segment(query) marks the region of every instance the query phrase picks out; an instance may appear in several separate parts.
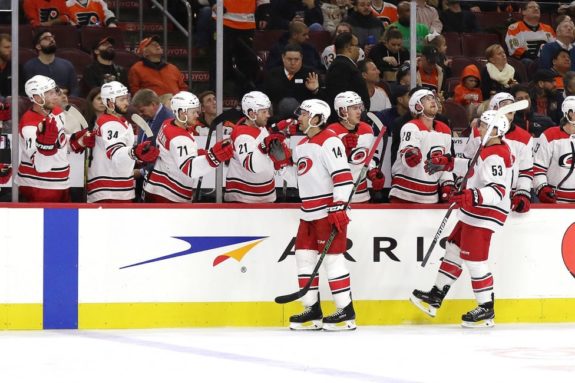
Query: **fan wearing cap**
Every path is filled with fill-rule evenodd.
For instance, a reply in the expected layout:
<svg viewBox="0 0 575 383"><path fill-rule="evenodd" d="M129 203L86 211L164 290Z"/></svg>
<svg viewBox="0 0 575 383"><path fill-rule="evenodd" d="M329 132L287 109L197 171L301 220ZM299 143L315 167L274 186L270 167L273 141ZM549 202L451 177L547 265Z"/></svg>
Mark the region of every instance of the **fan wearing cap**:
<svg viewBox="0 0 575 383"><path fill-rule="evenodd" d="M442 89L444 76L444 72L442 68L439 64L439 53L436 47L431 45L426 45L422 48L422 52L417 69L417 84L425 88L439 93Z"/></svg>
<svg viewBox="0 0 575 383"><path fill-rule="evenodd" d="M118 81L124 84L128 82L127 72L125 68L119 65L114 63L115 53L114 44L115 46L115 40L110 37L104 37L93 44L92 51L94 60L93 63L86 67L84 71L83 78L84 87L88 90L102 85L107 82L114 81Z"/></svg>
<svg viewBox="0 0 575 383"><path fill-rule="evenodd" d="M548 116L558 125L562 116L560 108L562 101L562 97L561 93L556 91L555 81L556 75L554 71L547 69L538 69L533 76L533 80L530 82L529 87L531 99L531 106L533 111L538 114Z"/></svg>
<svg viewBox="0 0 575 383"><path fill-rule="evenodd" d="M159 96L169 93L175 94L181 91L187 90L189 86L185 83L183 74L175 65L163 61L162 58L164 52L160 44L159 36L155 35L143 39L139 44L137 52L142 58L131 67L128 72L128 80L130 92L134 95L139 89L146 88L153 90Z"/></svg>
<svg viewBox="0 0 575 383"><path fill-rule="evenodd" d="M102 0L69 0L65 3L68 7L73 23L82 26L94 26L117 27L117 20L113 12L108 7L106 1Z"/></svg>

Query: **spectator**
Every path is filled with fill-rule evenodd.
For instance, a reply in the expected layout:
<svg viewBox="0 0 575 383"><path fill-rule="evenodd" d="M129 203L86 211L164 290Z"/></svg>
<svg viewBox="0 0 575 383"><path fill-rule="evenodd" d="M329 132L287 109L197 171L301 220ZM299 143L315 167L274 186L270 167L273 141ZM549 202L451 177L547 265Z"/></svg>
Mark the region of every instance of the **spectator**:
<svg viewBox="0 0 575 383"><path fill-rule="evenodd" d="M12 49L11 36L8 34L0 33L0 97L6 97L11 96L11 92L12 88L11 83L12 79L11 64L11 59Z"/></svg>
<svg viewBox="0 0 575 383"><path fill-rule="evenodd" d="M442 91L444 75L443 69L438 64L439 58L439 54L436 47L429 45L425 45L422 50L422 54L419 60L417 71L417 84L425 88L438 93Z"/></svg>
<svg viewBox="0 0 575 383"><path fill-rule="evenodd" d="M451 77L451 64L452 60L447 58L447 42L444 36L435 32L433 32L425 37L426 44L433 46L437 49L437 64L443 69L444 78L448 78Z"/></svg>
<svg viewBox="0 0 575 383"><path fill-rule="evenodd" d="M369 111L378 112L391 107L391 103L389 97L384 89L378 85L380 82L380 71L371 59L358 62L358 67L367 86L368 93L370 97L370 107Z"/></svg>
<svg viewBox="0 0 575 383"><path fill-rule="evenodd" d="M165 120L174 117L172 111L164 106L161 102L158 95L152 89L141 89L135 93L132 100L132 105L137 109L138 113L149 125L153 133L153 137L147 137L143 129L138 132L137 143L140 143L149 140L155 145L160 128Z"/></svg>
<svg viewBox="0 0 575 383"><path fill-rule="evenodd" d="M210 90L202 92L198 96L201 107L200 113L198 119L199 124L195 128L194 135L201 136L207 136L208 134L210 125L217 115L217 101L215 92ZM224 130L224 136L226 133ZM229 135L229 131L227 134Z"/></svg>
<svg viewBox="0 0 575 383"><path fill-rule="evenodd" d="M392 95L391 99L392 107L384 110L376 114L380 119L384 126L388 127L386 134L391 137L392 135L392 127L395 121L409 113L409 109L408 105L409 99L409 86L404 85L391 84L391 91ZM374 133L375 134L379 134L379 131Z"/></svg>
<svg viewBox="0 0 575 383"><path fill-rule="evenodd" d="M476 18L474 13L468 10L461 9L461 0L447 0L447 9L441 12L440 19L443 25L443 32L473 33L479 31L479 29Z"/></svg>
<svg viewBox="0 0 575 383"><path fill-rule="evenodd" d="M537 59L541 45L555 41L555 33L551 26L540 22L540 8L537 2L533 1L522 4L522 10L523 20L516 22L508 27L505 39L510 55L523 61L526 66L529 66L533 60Z"/></svg>
<svg viewBox="0 0 575 383"><path fill-rule="evenodd" d="M400 85L404 85L410 87L411 85L411 77L409 61L399 67L396 78L396 83Z"/></svg>
<svg viewBox="0 0 575 383"><path fill-rule="evenodd" d="M318 30L324 30L322 26L324 22L323 15L319 0L271 0L270 17L268 28L271 29L288 29L289 24L295 21L303 23L315 31Z"/></svg>
<svg viewBox="0 0 575 383"><path fill-rule="evenodd" d="M368 37L371 35L374 42L379 40L384 31L382 24L379 19L372 14L370 0L357 0L353 11L350 11L346 20L353 28L354 35L357 36L359 42L359 46L364 47L368 42Z"/></svg>
<svg viewBox="0 0 575 383"><path fill-rule="evenodd" d="M70 16L74 24L82 26L96 26L117 27L117 20L113 12L108 7L106 1L102 0L69 0L65 3L68 7Z"/></svg>
<svg viewBox="0 0 575 383"><path fill-rule="evenodd" d="M552 58L557 51L564 49L570 52L572 64L572 69L575 69L575 50L573 50L573 43L575 40L575 26L572 20L564 20L557 26L556 31L557 36L555 41L544 44L541 48L538 64L538 68L543 69L551 69L552 65Z"/></svg>
<svg viewBox="0 0 575 383"><path fill-rule="evenodd" d="M454 102L458 103L465 107L483 102L482 92L480 86L480 78L479 69L474 65L472 64L465 67L461 76L461 82L454 88Z"/></svg>
<svg viewBox="0 0 575 383"><path fill-rule="evenodd" d="M86 98L87 104L85 116L88 123L88 128L93 129L96 121L99 117L105 113L106 109L101 97L101 91L100 87L96 87L90 90Z"/></svg>
<svg viewBox="0 0 575 383"><path fill-rule="evenodd" d="M327 70L336 55L335 52L335 45L333 44L326 47L322 53L321 58L322 62ZM341 22L337 27L335 31L334 40L342 33L347 32L352 34L352 28L350 24L346 22ZM358 61L365 59L365 53L361 47L359 50L359 56Z"/></svg>
<svg viewBox="0 0 575 383"><path fill-rule="evenodd" d="M336 57L328 69L326 77L326 96L328 104L333 106L333 102L337 94L341 93L348 90L356 92L361 97L366 109L370 110L370 99L367 87L358 68L356 63L359 55L358 38L349 33L342 33L335 40Z"/></svg>
<svg viewBox="0 0 575 383"><path fill-rule="evenodd" d="M374 16L380 20L384 28L386 28L392 23L396 22L398 19L398 14L396 5L386 2L382 0L371 0L371 11Z"/></svg>
<svg viewBox="0 0 575 383"><path fill-rule="evenodd" d="M86 88L89 89L100 86L107 82L114 81L118 81L124 83L128 82L127 72L125 68L114 63L115 53L114 45L116 41L110 37L105 37L102 39L95 42L92 48L94 62L85 68L83 76L83 81Z"/></svg>
<svg viewBox="0 0 575 383"><path fill-rule="evenodd" d="M303 65L323 73L323 67L318 53L314 47L307 42L309 39L309 28L302 22L298 21L294 21L289 24L289 30L270 50L267 65L267 70L277 67L281 67L283 63L282 56L286 45L291 44L296 44L301 45L303 57Z"/></svg>
<svg viewBox="0 0 575 383"><path fill-rule="evenodd" d="M23 80L26 81L36 75L42 75L52 78L60 88L66 88L71 96L78 96L79 92L76 73L73 65L70 61L56 57L57 45L54 37L51 32L45 29L41 29L34 35L33 43L35 48L38 53L38 57L28 60L23 67Z"/></svg>
<svg viewBox="0 0 575 383"><path fill-rule="evenodd" d="M320 88L318 74L310 67L303 66L303 53L301 47L296 44L289 44L285 46L282 56L283 66L272 68L267 74L263 85L264 93L268 95L277 114L279 119L289 118L300 103L307 99L315 98Z"/></svg>
<svg viewBox="0 0 575 383"><path fill-rule="evenodd" d="M569 51L563 49L559 49L554 55L552 61L553 65L551 69L556 73L555 80L555 89L561 92L564 90L563 77L570 69L572 64Z"/></svg>
<svg viewBox="0 0 575 383"><path fill-rule="evenodd" d="M30 24L35 27L41 26L46 27L54 25L67 25L72 23L70 14L65 0L23 0L23 8L26 16Z"/></svg>
<svg viewBox="0 0 575 383"><path fill-rule="evenodd" d="M531 100L529 92L529 86L518 84L511 87L510 92L516 101L526 100L529 102L529 106L525 110L516 111L514 117L513 122L530 133L533 137L539 137L543 131L552 126L557 125L547 116L536 114L531 110Z"/></svg>
<svg viewBox="0 0 575 383"><path fill-rule="evenodd" d="M564 88L564 98L568 97L569 96L575 96L575 71L568 71L564 76L563 80Z"/></svg>
<svg viewBox="0 0 575 383"><path fill-rule="evenodd" d="M417 23L426 25L431 32L441 33L443 28L443 24L440 20L437 10L431 6L427 5L426 0L416 0L416 5Z"/></svg>
<svg viewBox="0 0 575 383"><path fill-rule="evenodd" d="M382 75L382 79L386 81L395 82L398 69L404 63L409 60L409 51L402 46L402 36L400 31L395 27L389 27L384 34L382 40L375 45L369 52L369 58L375 63Z"/></svg>
<svg viewBox="0 0 575 383"><path fill-rule="evenodd" d="M562 102L562 95L556 91L555 84L555 72L547 69L540 69L533 75L533 80L529 85L532 111L540 115L545 115L549 117L557 124L559 124L561 116L560 106Z"/></svg>
<svg viewBox="0 0 575 383"><path fill-rule="evenodd" d="M184 81L184 75L175 65L163 61L162 58L164 52L159 43L159 37L155 35L143 39L139 44L137 52L142 58L131 67L128 73L128 80L130 91L133 95L139 90L145 88L151 89L158 95L162 95L166 93L178 93L179 91L187 89L187 85Z"/></svg>
<svg viewBox="0 0 575 383"><path fill-rule="evenodd" d="M336 29L347 16L347 7L339 5L340 0L327 0L322 2L321 7L324 22L323 23L323 29L333 34L336 32Z"/></svg>
<svg viewBox="0 0 575 383"><path fill-rule="evenodd" d="M493 95L500 92L507 91L513 85L522 82L523 80L511 65L507 64L507 57L502 46L498 44L493 44L486 49L486 57L488 62L486 64L480 71L481 77L481 85L483 97L484 99L488 99Z"/></svg>
<svg viewBox="0 0 575 383"><path fill-rule="evenodd" d="M401 33L403 37L403 47L409 50L410 48L410 5L409 1L403 1L398 4L397 8L398 12L398 21L390 25L398 28ZM423 45L424 39L429 33L429 28L425 24L417 23L416 26L416 49L419 54Z"/></svg>

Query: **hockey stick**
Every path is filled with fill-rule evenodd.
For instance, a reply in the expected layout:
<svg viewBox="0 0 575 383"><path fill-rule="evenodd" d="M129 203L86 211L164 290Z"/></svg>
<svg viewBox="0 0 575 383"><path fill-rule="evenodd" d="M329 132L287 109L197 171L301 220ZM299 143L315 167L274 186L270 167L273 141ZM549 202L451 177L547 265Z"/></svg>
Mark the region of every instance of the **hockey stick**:
<svg viewBox="0 0 575 383"><path fill-rule="evenodd" d="M385 131L383 140L382 151L380 155L379 163L377 167L378 170L381 171L385 154L389 136L388 136L387 132L387 128L375 114L371 112L367 112L367 116L373 123L373 124L377 126L380 131L384 130ZM382 191L376 191L372 202L381 201L382 199Z"/></svg>
<svg viewBox="0 0 575 383"><path fill-rule="evenodd" d="M71 104L67 104L64 109L64 114L66 118L66 124L65 128L68 133L74 133L83 129L88 128L88 124L85 118L78 109Z"/></svg>
<svg viewBox="0 0 575 383"><path fill-rule="evenodd" d="M320 267L334 239L338 232L336 228L333 228L320 256L315 267L310 276L308 281L304 287L298 291L290 294L275 297L275 302L279 304L285 304L296 300L304 296L309 290L314 279L317 275ZM381 141L385 129L381 129L368 155L365 160L364 164L358 177L354 184L351 192L346 203L345 202L343 211L346 211L360 183L365 177L368 170L368 167Z"/></svg>
<svg viewBox="0 0 575 383"><path fill-rule="evenodd" d="M223 112L214 118L209 127L208 133L204 150L208 150L210 147L210 143L213 133L218 125L228 120L234 120L243 116L242 112L234 108L223 111ZM201 188L202 181L203 177L199 177L193 198L193 202L197 202L200 200Z"/></svg>
<svg viewBox="0 0 575 383"><path fill-rule="evenodd" d="M506 105L497 110L497 112L488 127L485 135L480 145L469 164L465 175L457 191L461 192L466 186L468 180L481 152L491 137L491 133L494 127L493 122L499 117L511 112L524 109L528 106L528 100L522 100L512 104ZM434 237L432 242L421 263L421 267L425 267L430 257L432 252L440 237L446 225L451 214L455 207L455 203L451 203Z"/></svg>
<svg viewBox="0 0 575 383"><path fill-rule="evenodd" d="M148 124L140 115L136 114L132 114L130 118L135 124L141 128L147 137L153 137L154 135L153 131L152 130Z"/></svg>

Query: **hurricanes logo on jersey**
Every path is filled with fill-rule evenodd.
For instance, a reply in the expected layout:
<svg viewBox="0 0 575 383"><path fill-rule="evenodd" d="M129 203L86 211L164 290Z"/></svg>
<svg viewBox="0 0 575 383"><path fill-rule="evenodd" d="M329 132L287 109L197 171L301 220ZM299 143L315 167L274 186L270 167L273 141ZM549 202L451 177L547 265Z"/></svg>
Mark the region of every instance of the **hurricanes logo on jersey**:
<svg viewBox="0 0 575 383"><path fill-rule="evenodd" d="M302 176L308 172L311 168L313 165L313 161L309 158L307 157L303 157L299 159L297 164L298 176Z"/></svg>
<svg viewBox="0 0 575 383"><path fill-rule="evenodd" d="M573 156L572 153L568 153L561 156L560 157L558 162L561 167L570 168L572 165L573 160Z"/></svg>
<svg viewBox="0 0 575 383"><path fill-rule="evenodd" d="M367 148L358 148L354 150L353 150L350 157L350 162L353 164L363 164L364 161L367 156Z"/></svg>
<svg viewBox="0 0 575 383"><path fill-rule="evenodd" d="M562 244L562 257L565 265L567 269L575 279L575 223L572 223L568 228L565 233L563 237Z"/></svg>

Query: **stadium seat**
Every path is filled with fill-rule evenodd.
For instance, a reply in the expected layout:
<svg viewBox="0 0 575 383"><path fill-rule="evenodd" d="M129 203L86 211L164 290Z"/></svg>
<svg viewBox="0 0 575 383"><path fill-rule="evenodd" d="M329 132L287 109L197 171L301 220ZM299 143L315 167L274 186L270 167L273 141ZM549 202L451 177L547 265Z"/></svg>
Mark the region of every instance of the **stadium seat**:
<svg viewBox="0 0 575 383"><path fill-rule="evenodd" d="M472 64L476 65L480 70L481 68L478 62L474 59L470 57L461 56L457 56L452 58L451 69L451 77L460 78L462 72L465 67Z"/></svg>
<svg viewBox="0 0 575 383"><path fill-rule="evenodd" d="M494 44L501 44L500 40L498 35L494 33L463 33L461 36L462 52L463 56L470 57L485 57L485 49Z"/></svg>
<svg viewBox="0 0 575 383"><path fill-rule="evenodd" d="M34 29L34 34L40 30L45 29L49 30L54 36L58 48L73 48L78 49L80 46L80 38L77 27L66 25L56 25L58 26L44 27L38 27Z"/></svg>
<svg viewBox="0 0 575 383"><path fill-rule="evenodd" d="M57 54L58 57L68 60L74 65L79 82L81 81L85 67L91 64L93 60L91 56L79 49L60 49Z"/></svg>
<svg viewBox="0 0 575 383"><path fill-rule="evenodd" d="M114 47L119 50L120 49L125 49L125 45L124 32L119 28L86 27L80 28L80 35L81 47L85 52L91 53L93 44L108 36L114 39L115 43Z"/></svg>
<svg viewBox="0 0 575 383"><path fill-rule="evenodd" d="M460 132L464 130L469 126L469 122L466 109L461 105L450 100L446 100L443 105L443 112L448 118L450 122L450 127L453 131Z"/></svg>
<svg viewBox="0 0 575 383"><path fill-rule="evenodd" d="M33 30L31 25L19 25L19 48L33 48ZM0 33L5 33L11 35L11 25L0 25Z"/></svg>
<svg viewBox="0 0 575 383"><path fill-rule="evenodd" d="M123 67L127 70L135 63L140 60L140 57L135 54L131 52L119 49L116 49L114 63Z"/></svg>
<svg viewBox="0 0 575 383"><path fill-rule="evenodd" d="M254 36L253 47L256 52L263 51L269 51L278 41L283 35L288 32L281 30L256 30Z"/></svg>
<svg viewBox="0 0 575 383"><path fill-rule="evenodd" d="M312 45L320 55L326 47L332 44L332 36L330 32L326 31L318 31L314 32L309 32L309 39L308 43Z"/></svg>
<svg viewBox="0 0 575 383"><path fill-rule="evenodd" d="M501 32L506 30L509 25L521 18L516 18L517 14L510 14L506 12L501 12L489 11L487 12L481 12L475 13L476 20L480 30L487 32Z"/></svg>
<svg viewBox="0 0 575 383"><path fill-rule="evenodd" d="M19 48L18 52L19 54L19 62L21 66L25 64L29 60L38 56L37 52L35 49L27 48Z"/></svg>
<svg viewBox="0 0 575 383"><path fill-rule="evenodd" d="M462 55L461 40L460 34L456 32L444 32L443 35L446 41L447 49L447 53L446 51L447 56L458 56Z"/></svg>
<svg viewBox="0 0 575 383"><path fill-rule="evenodd" d="M72 96L68 96L68 99L69 103L73 105L78 108L78 109L82 114L86 113L87 107L87 101L85 98Z"/></svg>
<svg viewBox="0 0 575 383"><path fill-rule="evenodd" d="M446 98L452 97L453 96L455 87L459 84L461 80L460 77L450 77L444 81L444 86L443 86L446 91Z"/></svg>

